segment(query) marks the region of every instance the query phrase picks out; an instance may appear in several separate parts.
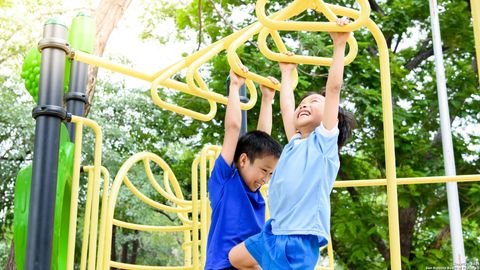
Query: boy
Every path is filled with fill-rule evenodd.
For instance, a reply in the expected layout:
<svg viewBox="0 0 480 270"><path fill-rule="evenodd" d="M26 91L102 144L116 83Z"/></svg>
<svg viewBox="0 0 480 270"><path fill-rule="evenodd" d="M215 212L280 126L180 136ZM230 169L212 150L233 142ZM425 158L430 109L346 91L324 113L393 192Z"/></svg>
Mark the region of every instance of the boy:
<svg viewBox="0 0 480 270"><path fill-rule="evenodd" d="M234 269L228 259L228 254L231 248L253 235L259 233L264 224L265 214L265 202L258 189L269 180L283 148L270 135L272 123L272 102L275 94L274 90L264 86L260 86L262 93L262 100L257 131L250 132L239 138L241 123L241 113L239 95L239 89L246 82L244 78L230 71L230 81L228 102L225 117L225 129L224 140L221 153L216 162L208 183L209 196L212 210L211 224L208 237L207 254L205 269ZM247 67L241 67L244 72L248 72ZM279 83L273 78L269 78L274 83Z"/></svg>

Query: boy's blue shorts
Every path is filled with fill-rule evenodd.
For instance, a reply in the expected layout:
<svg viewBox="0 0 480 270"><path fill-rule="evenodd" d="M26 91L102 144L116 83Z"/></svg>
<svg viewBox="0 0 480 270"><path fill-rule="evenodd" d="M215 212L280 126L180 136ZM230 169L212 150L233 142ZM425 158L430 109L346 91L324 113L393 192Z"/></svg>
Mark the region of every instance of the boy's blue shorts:
<svg viewBox="0 0 480 270"><path fill-rule="evenodd" d="M247 249L257 262L261 266L263 270L290 269L300 269L304 270L309 269L314 269L317 263L319 255L319 248L320 246L318 236L314 235L274 235L271 231L271 220L268 220L260 233L250 237L244 242Z"/></svg>

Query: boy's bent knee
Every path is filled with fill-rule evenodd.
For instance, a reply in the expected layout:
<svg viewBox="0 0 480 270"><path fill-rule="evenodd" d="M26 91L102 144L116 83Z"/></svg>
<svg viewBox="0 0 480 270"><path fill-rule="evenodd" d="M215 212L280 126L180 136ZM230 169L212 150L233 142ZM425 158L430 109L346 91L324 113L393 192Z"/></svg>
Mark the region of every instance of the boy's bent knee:
<svg viewBox="0 0 480 270"><path fill-rule="evenodd" d="M246 248L244 243L241 243L231 249L228 255L229 260L232 265L233 266L238 269L261 269L258 265L256 261L250 254Z"/></svg>
<svg viewBox="0 0 480 270"><path fill-rule="evenodd" d="M230 262L235 268L239 268L241 265L241 260L239 260L239 253L238 248L239 250L239 245L244 244L242 243L232 248L229 253L228 256Z"/></svg>

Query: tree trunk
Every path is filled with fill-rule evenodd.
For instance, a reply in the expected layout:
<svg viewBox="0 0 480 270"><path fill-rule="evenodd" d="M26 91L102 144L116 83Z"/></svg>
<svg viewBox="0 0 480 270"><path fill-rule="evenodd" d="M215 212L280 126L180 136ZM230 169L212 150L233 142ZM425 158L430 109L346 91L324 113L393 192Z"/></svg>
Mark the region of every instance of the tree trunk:
<svg viewBox="0 0 480 270"><path fill-rule="evenodd" d="M126 242L122 244L122 248L121 261L123 263L127 263L128 257L128 243L130 242Z"/></svg>
<svg viewBox="0 0 480 270"><path fill-rule="evenodd" d="M7 261L7 263L5 267L5 270L16 270L15 256L14 251L14 243L12 239L9 255Z"/></svg>
<svg viewBox="0 0 480 270"><path fill-rule="evenodd" d="M102 56L109 38L112 32L117 25L119 21L130 4L132 0L102 0L95 12L96 26L97 27L96 32L95 48L93 54L97 56ZM94 96L97 73L98 73L98 67L90 65L88 73L88 80L86 93L88 97L88 103L85 108L85 116L88 115Z"/></svg>
<svg viewBox="0 0 480 270"><path fill-rule="evenodd" d="M132 241L132 250L131 255L129 259L128 263L133 264L137 263L136 262L136 259L138 255L139 246L140 242L139 242L138 238ZM136 236L138 237L138 231L135 231Z"/></svg>
<svg viewBox="0 0 480 270"><path fill-rule="evenodd" d="M417 218L417 210L416 206L412 203L409 207L405 208L399 210L399 225L400 229L401 249L401 255L406 258L409 258L412 246L413 240L414 228Z"/></svg>

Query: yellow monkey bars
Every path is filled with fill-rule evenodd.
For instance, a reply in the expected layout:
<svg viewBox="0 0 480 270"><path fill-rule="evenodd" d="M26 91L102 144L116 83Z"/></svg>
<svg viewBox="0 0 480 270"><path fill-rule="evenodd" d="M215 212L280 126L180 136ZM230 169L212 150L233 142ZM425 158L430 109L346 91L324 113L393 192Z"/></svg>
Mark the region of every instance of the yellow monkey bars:
<svg viewBox="0 0 480 270"><path fill-rule="evenodd" d="M67 265L67 269L73 269L81 150L81 140L84 124L95 132L94 165L83 168L88 174L87 196L81 256L80 269L108 269L112 267L123 269L201 269L206 259L206 245L211 212L208 202L206 183L216 158L220 152L220 147L206 146L192 164L192 200L185 200L173 171L160 157L150 153L140 153L133 156L122 166L110 188L108 171L101 166L101 153L102 135L100 127L94 121L74 116L71 121L76 123L76 134L69 237ZM397 185L480 181L480 175L396 178L393 125L388 47L379 27L370 19L370 6L367 0L358 0L359 11L325 3L321 0L295 0L285 8L269 16L265 12L266 0L257 0L256 11L259 21L222 39L176 63L151 74L142 72L78 51L73 51L70 57L78 61L104 68L146 81L151 83L151 93L153 101L159 107L203 121L209 121L216 115L217 103L227 104L227 97L209 90L199 71L201 67L222 51L226 51L229 64L235 72L247 78L246 83L249 90L250 101L241 104L241 109L248 110L256 104L257 92L254 82L279 90L280 85L274 85L265 77L252 72L244 73L240 68L242 62L235 51L253 36L258 34L259 49L266 58L276 61L327 66L331 65L332 58L296 55L288 56L282 53L288 51L278 31L354 31L365 26L373 35L379 50L385 149L386 179L338 181L333 186L337 188L355 186L386 186L388 207L391 268L395 270L401 269L397 190ZM142 231L183 232L184 266L164 267L133 265L110 260L112 230L113 226ZM132 223L115 219L114 214L118 193L122 185L126 186L132 194L153 208L176 214L183 225L176 226L158 226ZM162 100L158 92L160 86L172 89L205 99L211 105L208 113L196 112ZM128 177L128 170L137 163L142 163L148 180L154 189L170 203L165 204L154 201L138 190ZM325 15L329 22L300 22L288 20L308 9L314 10ZM472 15L474 24L477 58L480 51L480 8L477 1L472 1ZM357 55L358 49L356 41L353 36L348 40L349 51L345 59L345 64L351 63ZM150 166L151 162L163 169L163 187L159 184ZM353 22L347 26L339 27L334 23L337 15L352 18ZM100 183L102 177L104 182L99 234L97 234L99 205ZM182 82L172 79L172 76L186 69L186 81ZM330 243L328 249L329 266L321 269L333 269L333 251ZM268 35L272 38L280 53L272 52L267 44ZM264 186L262 191L267 199Z"/></svg>

